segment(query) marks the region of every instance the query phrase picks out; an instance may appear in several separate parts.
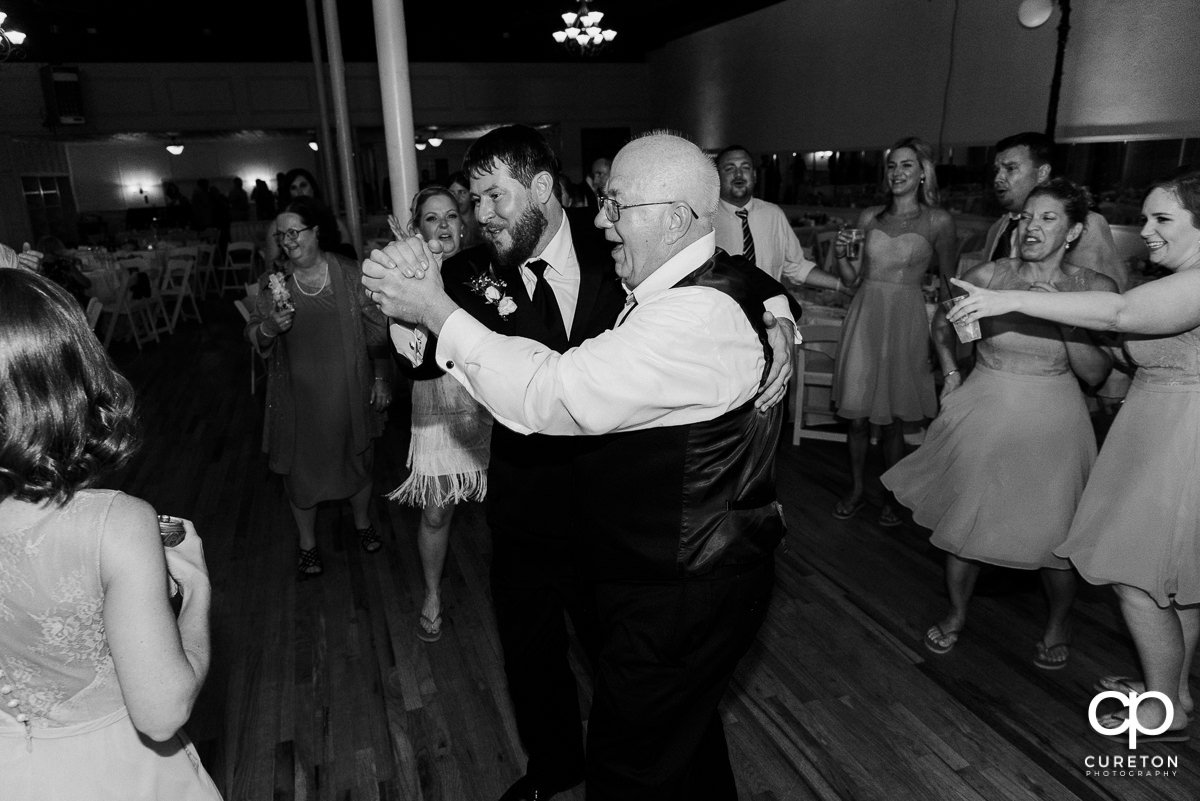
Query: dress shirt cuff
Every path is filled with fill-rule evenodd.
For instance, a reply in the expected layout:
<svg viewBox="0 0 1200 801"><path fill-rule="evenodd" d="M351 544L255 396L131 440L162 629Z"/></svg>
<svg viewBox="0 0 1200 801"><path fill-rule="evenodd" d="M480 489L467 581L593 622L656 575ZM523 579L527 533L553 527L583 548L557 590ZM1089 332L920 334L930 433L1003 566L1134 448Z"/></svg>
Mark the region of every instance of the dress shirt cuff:
<svg viewBox="0 0 1200 801"><path fill-rule="evenodd" d="M462 364L466 355L483 339L491 332L487 327L473 318L469 313L462 309L458 309L449 316L444 323L439 336L435 357L440 368L462 380Z"/></svg>
<svg viewBox="0 0 1200 801"><path fill-rule="evenodd" d="M419 367L424 361L426 348L428 341L428 332L423 326L413 327L401 323L393 322L389 325L389 335L394 347L399 354L404 357L415 367Z"/></svg>
<svg viewBox="0 0 1200 801"><path fill-rule="evenodd" d="M785 319L791 322L793 326L795 334L795 344L801 344L800 332L793 315L787 300L784 296L780 295L767 299L764 303L765 310L770 312L778 319Z"/></svg>

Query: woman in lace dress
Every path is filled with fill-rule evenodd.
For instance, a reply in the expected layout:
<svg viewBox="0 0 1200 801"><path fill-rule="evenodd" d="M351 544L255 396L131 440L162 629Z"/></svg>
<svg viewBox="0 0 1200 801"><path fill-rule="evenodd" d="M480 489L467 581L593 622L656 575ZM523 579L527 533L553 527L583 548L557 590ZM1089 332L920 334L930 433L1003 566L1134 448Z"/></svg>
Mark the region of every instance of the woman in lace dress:
<svg viewBox="0 0 1200 801"><path fill-rule="evenodd" d="M1080 501L1065 542L1054 553L1069 560L1089 583L1113 585L1141 662L1144 679L1113 676L1101 678L1097 687L1122 693L1154 691L1167 697L1169 706L1152 695L1138 707L1138 723L1151 730L1171 721L1160 735L1139 735L1138 745L1152 740L1179 742L1188 740L1187 723L1195 703L1187 683L1200 634L1200 434L1200 173L1193 173L1156 185L1144 200L1142 237L1148 247L1150 261L1174 274L1138 286L1121 295L1089 292L1073 293L993 292L962 284L970 296L955 307L950 319L974 319L1017 312L1066 325L1126 334L1124 351L1137 368L1131 389L1110 431ZM1101 717L1100 725L1112 728L1124 726L1123 712Z"/></svg>
<svg viewBox="0 0 1200 801"><path fill-rule="evenodd" d="M189 522L184 542L164 550L154 510L145 502L116 491L87 489L103 475L125 463L137 447L133 390L112 366L73 299L49 279L22 270L0 270L0 452L0 796L23 801L165 799L219 801L220 796L180 727L187 721L208 669L210 586L199 538ZM183 595L178 618L173 614L168 595L168 573Z"/></svg>
<svg viewBox="0 0 1200 801"><path fill-rule="evenodd" d="M1053 554L1065 537L1096 454L1096 441L1079 384L1098 385L1107 375L1112 360L1083 330L1059 326L1015 313L983 323L974 369L964 383L955 363L957 340L940 309L934 320L935 342L946 380L942 395L942 408L920 448L883 475L883 482L901 503L913 510L914 521L932 530L932 543L946 552L946 580L951 609L925 633L924 646L938 655L952 650L966 622L969 604L981 564L1040 571L1048 602L1047 624L1034 652L1034 665L1049 670L1065 667L1069 654L1069 612L1075 593L1075 577L1067 560ZM1066 250L1081 236L1088 212L1088 193L1065 179L1055 179L1029 193L1018 230L1019 256L983 264L965 273L965 282L994 289L1037 289L1062 293L1091 290L1116 292L1116 283L1098 272L1065 263Z"/></svg>
<svg viewBox="0 0 1200 801"><path fill-rule="evenodd" d="M904 456L903 422L918 422L936 415L937 407L929 361L929 325L921 286L934 258L943 275L953 275L956 240L954 221L946 211L937 207L938 194L931 147L921 139L907 138L896 143L888 154L886 172L887 205L864 209L856 225L865 232L861 262L849 259L849 236L840 231L834 245L841 280L847 287L859 287L845 320L835 364L833 395L838 415L849 420L848 445L852 482L851 491L834 506L833 517L847 520L864 506L865 476L871 425L880 426L885 469ZM900 522L889 502L884 501L879 520L882 526L897 526Z"/></svg>
<svg viewBox="0 0 1200 801"><path fill-rule="evenodd" d="M439 371L437 376L414 382L412 396L412 425L408 464L412 473L389 497L401 503L417 506L422 510L418 533L418 545L426 591L419 621L418 638L429 643L441 638L440 582L448 549L450 527L456 503L483 499L486 493L491 426L491 418L455 379ZM429 187L420 191L413 201L408 233L441 243L443 259L458 253L464 226L454 194L441 187ZM399 238L405 232L394 231Z"/></svg>

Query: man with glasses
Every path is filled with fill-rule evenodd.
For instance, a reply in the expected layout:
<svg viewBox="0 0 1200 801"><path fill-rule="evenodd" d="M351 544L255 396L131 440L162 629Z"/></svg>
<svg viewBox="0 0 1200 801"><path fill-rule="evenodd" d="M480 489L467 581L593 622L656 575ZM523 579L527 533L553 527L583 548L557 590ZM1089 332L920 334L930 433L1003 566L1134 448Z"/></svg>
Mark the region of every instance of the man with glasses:
<svg viewBox="0 0 1200 801"><path fill-rule="evenodd" d="M429 247L415 239L391 244L364 265L364 284L387 315L421 323L440 336L436 361L459 380L511 431L575 437L579 444L571 453L568 516L597 604L596 680L587 741L587 788L589 800L737 798L717 704L765 615L773 577L773 551L784 531L774 488L774 457L780 426L782 388L759 395L773 358L763 308L764 298L779 292L779 285L716 249L713 229L720 184L711 160L694 145L674 135L658 134L634 140L617 154L596 221L610 245L616 273L631 292L614 327L562 355L533 340L504 336L476 320L443 292Z"/></svg>

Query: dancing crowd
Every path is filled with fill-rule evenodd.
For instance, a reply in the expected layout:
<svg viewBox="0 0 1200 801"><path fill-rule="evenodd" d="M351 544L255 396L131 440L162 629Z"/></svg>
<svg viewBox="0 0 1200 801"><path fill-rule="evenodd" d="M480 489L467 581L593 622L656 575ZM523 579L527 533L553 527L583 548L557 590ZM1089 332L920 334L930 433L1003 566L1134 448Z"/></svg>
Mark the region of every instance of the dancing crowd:
<svg viewBox="0 0 1200 801"><path fill-rule="evenodd" d="M434 644L445 630L440 587L457 504L485 500L492 543L491 592L515 721L528 763L501 800L544 799L585 782L590 800L737 798L718 704L768 611L783 523L774 465L801 310L788 291L808 284L851 296L835 361L832 401L846 428L850 486L829 511L841 522L866 509L873 434L884 457L878 525L903 526L903 507L944 554L948 611L923 632L923 648L943 656L970 634L968 609L980 575L994 568L1038 572L1048 605L1044 630L1029 652L1035 667L1055 671L1070 663L1076 580L1114 587L1143 675L1096 677L1096 689L1150 695L1140 713L1142 726L1164 725L1150 740L1185 743L1194 702L1187 683L1200 629L1200 214L1200 173L1183 172L1151 187L1142 205L1149 262L1170 274L1135 286L1085 188L1051 173L1052 141L1023 133L997 143L995 192L1007 213L990 229L980 263L960 271L955 218L941 208L932 146L915 136L897 140L885 157L884 200L836 235L829 272L808 259L780 208L757 197L751 151L733 144L711 157L677 134L648 133L593 166L585 192L564 191L555 154L538 130L517 124L491 131L470 145L461 172L416 193L390 244L357 259L310 173L288 173L291 197L269 226L267 267L244 335L268 363L263 452L283 482L296 531L298 576L312 580L324 572L315 520L319 503L349 500L356 543L370 555L386 546L370 518L374 451L400 378L411 385L409 475L387 497L421 510L415 541L425 588L414 636ZM208 671L210 587L199 534L187 520L181 544L160 542L160 520L145 501L93 486L132 457L140 439L133 391L91 333L76 300L14 252L0 271L0 773L15 798L220 798L182 729ZM1119 373L1133 379L1100 449L1087 395ZM574 635L587 657L595 688L585 728L568 653ZM907 453L904 425L930 421L922 444ZM929 319L922 287L933 274L943 302ZM1125 725L1120 711L1100 718L1108 729Z"/></svg>

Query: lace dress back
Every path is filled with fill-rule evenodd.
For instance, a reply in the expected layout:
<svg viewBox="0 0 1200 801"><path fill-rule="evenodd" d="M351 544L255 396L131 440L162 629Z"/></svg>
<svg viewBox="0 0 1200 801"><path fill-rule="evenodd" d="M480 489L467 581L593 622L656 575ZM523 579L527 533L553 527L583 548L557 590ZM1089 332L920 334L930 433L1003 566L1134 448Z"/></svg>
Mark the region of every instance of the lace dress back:
<svg viewBox="0 0 1200 801"><path fill-rule="evenodd" d="M97 719L121 709L123 701L105 635L99 561L100 542L115 491L80 491L66 506L25 507L26 514L6 514L0 524L0 667L4 672L3 683L11 689L0 708L0 727L21 726L15 715L26 714L33 729L64 727ZM7 707L9 698L18 700L17 707Z"/></svg>

